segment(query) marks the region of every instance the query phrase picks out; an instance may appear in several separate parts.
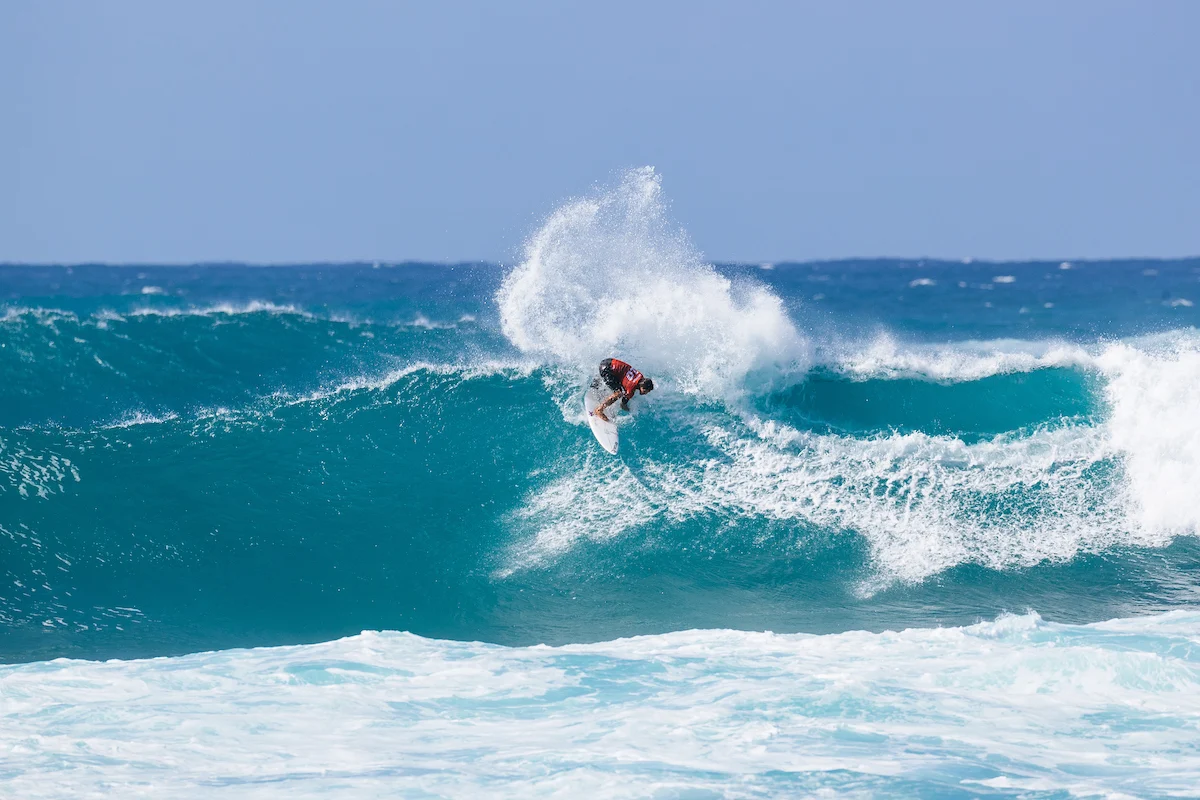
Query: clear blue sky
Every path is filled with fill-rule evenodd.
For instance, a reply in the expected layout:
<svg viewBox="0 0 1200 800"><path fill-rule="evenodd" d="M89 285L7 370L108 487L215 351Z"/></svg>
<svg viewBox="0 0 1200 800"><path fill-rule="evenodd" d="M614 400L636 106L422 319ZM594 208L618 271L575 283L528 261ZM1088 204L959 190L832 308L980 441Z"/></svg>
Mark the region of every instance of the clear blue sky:
<svg viewBox="0 0 1200 800"><path fill-rule="evenodd" d="M629 166L657 166L674 214L710 259L751 261L885 255L998 258L1200 254L1200 2L750 2L227 2L6 2L0 17L0 261L119 262L511 259L542 214Z"/></svg>

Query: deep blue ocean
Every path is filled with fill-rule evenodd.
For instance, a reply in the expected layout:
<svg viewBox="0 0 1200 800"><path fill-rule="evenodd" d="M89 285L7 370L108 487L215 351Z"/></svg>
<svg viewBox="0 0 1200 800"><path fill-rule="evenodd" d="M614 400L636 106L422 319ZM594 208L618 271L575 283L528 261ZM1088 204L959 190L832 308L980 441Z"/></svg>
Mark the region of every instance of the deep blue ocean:
<svg viewBox="0 0 1200 800"><path fill-rule="evenodd" d="M476 713L532 718L588 696L609 714L719 707L725 697L740 696L703 746L654 755L649 773L626 764L605 774L633 785L741 796L832 791L869 796L1142 796L1178 794L1198 772L1196 689L1200 682L1200 259L991 262L902 259L711 265L666 218L654 181L642 177L609 194L565 203L508 264L110 265L0 266L0 660L8 691L48 715L83 706L39 693L57 676L134 665L97 681L109 693L155 663L218 694L240 679L238 692L285 672L293 689L404 679L400 714L454 719L473 690L499 692ZM322 766L359 791L554 793L590 782L584 755L533 770L540 783L436 782L439 767ZM607 355L631 361L659 386L620 419L621 452L610 458L593 439L578 407L584 385ZM1076 715L1004 738L1014 710L1000 708L973 739L948 730L988 703L1061 691ZM454 701L430 699L411 686L436 660L492 666L464 682ZM1044 764L1046 744L1076 736L1129 757L1083 765ZM772 750L798 717L828 719L822 761L798 743ZM8 777L30 797L59 763L8 759ZM473 758L507 735L482 726L425 736L478 736ZM239 651L308 663L234 668ZM504 674L539 696L535 712L507 693ZM670 698L724 681L740 687L705 698ZM279 645L350 648L345 652L233 649ZM808 753L816 761L774 761L762 753ZM702 738L703 718L675 725ZM643 731L655 748L675 734ZM218 658L222 678L194 659ZM183 655L168 661L92 662Z"/></svg>

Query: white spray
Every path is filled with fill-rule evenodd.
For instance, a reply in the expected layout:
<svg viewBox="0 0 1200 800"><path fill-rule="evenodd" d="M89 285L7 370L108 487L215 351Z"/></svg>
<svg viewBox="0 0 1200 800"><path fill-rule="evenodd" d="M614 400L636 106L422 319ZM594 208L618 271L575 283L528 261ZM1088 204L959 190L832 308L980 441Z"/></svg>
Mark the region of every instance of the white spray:
<svg viewBox="0 0 1200 800"><path fill-rule="evenodd" d="M668 377L676 388L688 393L722 398L738 390L749 371L768 364L806 364L808 345L795 330L779 298L762 285L733 283L704 261L682 230L667 218L659 177L650 166L626 172L616 187L593 196L572 200L555 211L525 245L524 261L507 276L497 295L503 331L518 349L564 366L592 369L604 356L624 357L652 375Z"/></svg>

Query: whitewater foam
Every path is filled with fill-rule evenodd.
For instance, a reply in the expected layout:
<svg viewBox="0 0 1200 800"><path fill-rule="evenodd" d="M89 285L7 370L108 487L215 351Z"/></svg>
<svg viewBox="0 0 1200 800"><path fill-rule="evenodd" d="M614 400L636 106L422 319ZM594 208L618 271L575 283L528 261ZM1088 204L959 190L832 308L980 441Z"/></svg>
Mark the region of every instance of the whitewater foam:
<svg viewBox="0 0 1200 800"><path fill-rule="evenodd" d="M702 260L682 230L668 220L658 177L650 167L627 172L615 189L568 202L556 210L527 242L523 261L507 275L496 296L503 332L520 351L591 372L602 357L622 356L656 377L666 375L674 387L687 393L721 397L740 390L745 376L756 367L774 363L807 363L807 344L791 323L780 299L767 288L752 282L734 283Z"/></svg>
<svg viewBox="0 0 1200 800"><path fill-rule="evenodd" d="M568 550L584 537L597 542L615 538L627 530L670 510L662 493L644 483L621 461L601 456L586 458L582 468L570 476L553 482L532 494L514 514L510 524L517 530L531 525L536 531L532 541L521 546L495 574L500 578L510 577L517 569L536 565Z"/></svg>
<svg viewBox="0 0 1200 800"><path fill-rule="evenodd" d="M1112 451L1101 430L1088 426L1050 428L968 444L956 438L919 433L882 435L864 439L810 433L748 416L745 429L711 417L696 429L716 455L688 463L645 459L634 475L604 465L571 472L532 492L519 515L535 533L515 546L507 570L536 565L556 556L579 540L602 540L662 517L677 521L708 515L756 517L808 526L814 529L853 531L867 540L877 575L862 588L871 592L893 581L915 582L960 563L977 563L995 569L1025 567L1045 561L1064 562L1082 552L1098 552L1115 544L1160 546L1170 540L1169 533L1126 525L1126 496ZM636 506L636 513L620 513L628 505Z"/></svg>
<svg viewBox="0 0 1200 800"><path fill-rule="evenodd" d="M585 645L516 648L371 632L323 644L219 652L141 661L96 663L64 660L0 668L0 748L8 754L0 788L30 800L118 793L187 798L220 794L238 797L427 794L462 796L734 796L829 795L869 796L973 794L1138 797L1187 795L1200 783L1200 636L1200 613L1178 611L1157 616L1078 626L1048 623L1031 613L966 627L815 636L727 631L690 631Z"/></svg>

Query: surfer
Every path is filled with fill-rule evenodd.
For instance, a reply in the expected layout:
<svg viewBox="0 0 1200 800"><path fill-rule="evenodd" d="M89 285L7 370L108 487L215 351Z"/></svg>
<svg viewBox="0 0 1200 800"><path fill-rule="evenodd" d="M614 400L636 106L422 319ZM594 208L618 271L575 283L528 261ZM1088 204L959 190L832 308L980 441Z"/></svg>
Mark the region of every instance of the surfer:
<svg viewBox="0 0 1200 800"><path fill-rule="evenodd" d="M613 358L607 358L600 363L599 373L605 384L613 393L592 412L601 419L608 422L608 417L603 413L606 408L619 399L623 410L629 411L628 402L636 394L647 394L654 389L653 381L627 363Z"/></svg>

